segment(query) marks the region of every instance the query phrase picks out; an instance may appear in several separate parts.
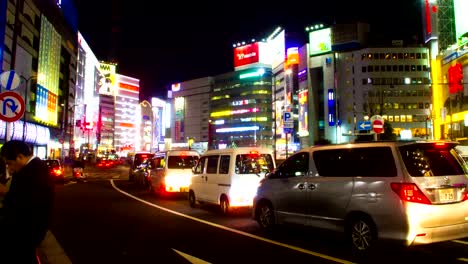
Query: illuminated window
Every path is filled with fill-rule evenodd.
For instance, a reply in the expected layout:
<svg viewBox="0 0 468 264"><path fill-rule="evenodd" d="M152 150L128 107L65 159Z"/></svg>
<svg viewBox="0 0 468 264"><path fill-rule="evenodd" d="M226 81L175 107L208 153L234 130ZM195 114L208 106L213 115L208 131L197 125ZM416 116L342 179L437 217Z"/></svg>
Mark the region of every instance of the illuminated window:
<svg viewBox="0 0 468 264"><path fill-rule="evenodd" d="M401 115L400 118L401 122L406 122L406 115Z"/></svg>
<svg viewBox="0 0 468 264"><path fill-rule="evenodd" d="M406 121L409 122L413 122L413 119L412 115L407 115L406 117Z"/></svg>

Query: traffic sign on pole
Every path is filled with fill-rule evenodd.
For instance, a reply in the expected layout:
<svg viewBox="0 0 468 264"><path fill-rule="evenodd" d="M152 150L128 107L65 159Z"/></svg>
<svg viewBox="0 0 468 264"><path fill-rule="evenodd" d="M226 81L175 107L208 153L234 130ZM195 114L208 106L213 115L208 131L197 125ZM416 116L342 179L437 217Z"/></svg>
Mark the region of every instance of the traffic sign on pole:
<svg viewBox="0 0 468 264"><path fill-rule="evenodd" d="M358 130L369 130L371 129L371 125L372 126L370 121L361 121L363 122L358 122Z"/></svg>
<svg viewBox="0 0 468 264"><path fill-rule="evenodd" d="M18 93L11 91L0 93L0 119L6 122L13 122L19 120L23 115L25 111L25 104L24 100Z"/></svg>
<svg viewBox="0 0 468 264"><path fill-rule="evenodd" d="M9 70L11 71L6 71L0 74L0 83L2 87L6 90L11 90L15 89L19 86L20 82L20 78L18 74L16 74L14 70Z"/></svg>
<svg viewBox="0 0 468 264"><path fill-rule="evenodd" d="M375 119L372 124L373 131L378 134L383 132L384 128L383 123L383 121L379 119Z"/></svg>

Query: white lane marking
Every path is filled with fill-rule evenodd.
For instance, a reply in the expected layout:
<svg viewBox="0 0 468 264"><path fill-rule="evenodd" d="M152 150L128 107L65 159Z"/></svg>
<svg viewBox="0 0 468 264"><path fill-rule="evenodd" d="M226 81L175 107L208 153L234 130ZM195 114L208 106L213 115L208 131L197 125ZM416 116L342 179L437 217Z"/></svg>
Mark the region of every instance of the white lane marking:
<svg viewBox="0 0 468 264"><path fill-rule="evenodd" d="M460 240L451 240L454 242L468 245L468 242Z"/></svg>
<svg viewBox="0 0 468 264"><path fill-rule="evenodd" d="M308 250L295 246L282 243L272 240L258 236L245 232L207 221L188 215L159 206L137 197L122 190L118 188L115 184L113 180L109 180L114 189L129 197L148 205L170 213L209 225L235 233L266 242L276 245L284 247L307 254L344 264L353 264L353 262L337 258L316 252Z"/></svg>
<svg viewBox="0 0 468 264"><path fill-rule="evenodd" d="M209 262L207 262L198 258L195 257L182 252L175 249L173 249L174 251L189 261L190 263L195 264L212 264Z"/></svg>

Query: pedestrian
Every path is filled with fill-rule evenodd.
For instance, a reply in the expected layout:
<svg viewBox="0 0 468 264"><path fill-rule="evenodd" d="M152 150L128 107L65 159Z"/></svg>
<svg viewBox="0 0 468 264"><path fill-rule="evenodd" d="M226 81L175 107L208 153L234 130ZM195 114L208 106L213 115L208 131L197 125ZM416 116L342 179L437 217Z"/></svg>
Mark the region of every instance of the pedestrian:
<svg viewBox="0 0 468 264"><path fill-rule="evenodd" d="M0 262L7 264L21 264L38 263L36 252L37 248L44 238L49 227L52 214L54 199L54 184L49 176L47 167L41 159L34 156L30 148L24 141L12 140L5 143L0 150L0 156L5 162L11 175L11 185L3 200L3 206L0 212Z"/></svg>

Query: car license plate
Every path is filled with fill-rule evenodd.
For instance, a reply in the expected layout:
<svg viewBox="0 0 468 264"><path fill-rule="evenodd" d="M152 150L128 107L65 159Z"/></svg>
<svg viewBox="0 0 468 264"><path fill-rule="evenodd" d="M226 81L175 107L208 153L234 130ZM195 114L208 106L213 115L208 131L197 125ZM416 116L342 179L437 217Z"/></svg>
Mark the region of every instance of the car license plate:
<svg viewBox="0 0 468 264"><path fill-rule="evenodd" d="M438 190L439 196L439 201L442 202L451 202L455 200L455 198L454 189L440 189Z"/></svg>
<svg viewBox="0 0 468 264"><path fill-rule="evenodd" d="M188 187L180 187L180 192L188 192Z"/></svg>

